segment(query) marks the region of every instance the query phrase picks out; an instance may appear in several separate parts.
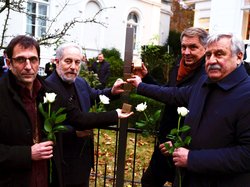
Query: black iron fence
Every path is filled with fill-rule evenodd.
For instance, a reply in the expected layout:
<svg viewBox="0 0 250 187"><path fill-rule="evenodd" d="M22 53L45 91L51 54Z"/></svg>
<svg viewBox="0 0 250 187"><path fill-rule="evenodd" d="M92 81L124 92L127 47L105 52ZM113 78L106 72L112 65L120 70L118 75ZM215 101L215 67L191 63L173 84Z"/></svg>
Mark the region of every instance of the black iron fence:
<svg viewBox="0 0 250 187"><path fill-rule="evenodd" d="M95 129L95 166L94 170L91 174L91 187L99 187L103 186L116 187L118 182L117 181L117 168L120 167L117 163L117 159L119 142L119 131L118 127L114 126L103 129ZM123 186L137 187L141 186L140 179L143 173L145 168L147 167L151 157L155 142L155 138L151 136L152 137L142 137L142 131L138 129L132 128L127 128L127 135L128 133L127 139L126 158L123 163L125 167L124 174Z"/></svg>

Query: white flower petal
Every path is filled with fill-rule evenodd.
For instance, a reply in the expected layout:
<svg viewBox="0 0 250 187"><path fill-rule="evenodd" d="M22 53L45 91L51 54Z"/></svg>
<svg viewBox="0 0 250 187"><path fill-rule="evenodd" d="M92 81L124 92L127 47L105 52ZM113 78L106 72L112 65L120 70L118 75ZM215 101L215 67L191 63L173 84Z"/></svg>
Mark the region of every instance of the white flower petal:
<svg viewBox="0 0 250 187"><path fill-rule="evenodd" d="M45 96L42 98L44 99L44 103L47 103L47 100Z"/></svg>
<svg viewBox="0 0 250 187"><path fill-rule="evenodd" d="M100 101L101 103L106 104L110 104L109 100L110 102L110 100L107 96L103 95L99 95Z"/></svg>
<svg viewBox="0 0 250 187"><path fill-rule="evenodd" d="M139 104L135 107L136 111L141 112L145 110L146 110L147 106L146 102L142 103Z"/></svg>
<svg viewBox="0 0 250 187"><path fill-rule="evenodd" d="M57 95L54 93L45 93L45 97L47 102L52 103L54 102Z"/></svg>
<svg viewBox="0 0 250 187"><path fill-rule="evenodd" d="M177 109L177 113L183 117L185 117L189 112L189 110L187 108L183 107L178 107Z"/></svg>

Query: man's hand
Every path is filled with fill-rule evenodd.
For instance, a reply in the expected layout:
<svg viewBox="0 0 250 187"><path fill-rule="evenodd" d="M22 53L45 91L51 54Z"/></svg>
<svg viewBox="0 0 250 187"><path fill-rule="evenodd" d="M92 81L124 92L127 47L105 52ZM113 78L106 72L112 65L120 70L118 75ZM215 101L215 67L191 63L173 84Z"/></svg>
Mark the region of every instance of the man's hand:
<svg viewBox="0 0 250 187"><path fill-rule="evenodd" d="M185 148L181 147L180 148L176 148L173 153L173 155L172 153L173 159L175 166L182 167L187 167L187 162L189 150ZM164 143L159 145L159 148L162 154L166 156L169 156L170 154L166 148L164 144L168 143L171 148L172 146L172 142L170 141Z"/></svg>
<svg viewBox="0 0 250 187"><path fill-rule="evenodd" d="M142 67L140 68L133 68L133 74L138 75L141 79L145 77L148 73L148 71L146 67L142 61Z"/></svg>
<svg viewBox="0 0 250 187"><path fill-rule="evenodd" d="M113 95L117 95L123 93L124 91L125 90L121 87L125 84L128 84L120 78L118 78L114 84L111 90L111 92Z"/></svg>
<svg viewBox="0 0 250 187"><path fill-rule="evenodd" d="M142 81L140 77L136 75L132 76L132 78L127 79L127 82L132 84L133 86L137 88L138 86Z"/></svg>
<svg viewBox="0 0 250 187"><path fill-rule="evenodd" d="M170 154L167 149L166 150L165 144L169 144L170 147L172 147L172 143L173 142L169 141L167 142L166 142L162 144L159 145L159 148L162 154L166 156L169 156Z"/></svg>
<svg viewBox="0 0 250 187"><path fill-rule="evenodd" d="M45 141L45 142L34 144L31 148L31 154L32 160L37 160L50 159L53 155L53 142L51 141Z"/></svg>
<svg viewBox="0 0 250 187"><path fill-rule="evenodd" d="M118 118L121 118L119 119L123 118L127 118L135 113L131 112L127 113L122 112L122 110L120 109L116 109L116 111L118 114Z"/></svg>
<svg viewBox="0 0 250 187"><path fill-rule="evenodd" d="M175 149L173 153L173 159L175 166L182 167L187 167L187 162L189 150L185 148L181 147L176 149Z"/></svg>

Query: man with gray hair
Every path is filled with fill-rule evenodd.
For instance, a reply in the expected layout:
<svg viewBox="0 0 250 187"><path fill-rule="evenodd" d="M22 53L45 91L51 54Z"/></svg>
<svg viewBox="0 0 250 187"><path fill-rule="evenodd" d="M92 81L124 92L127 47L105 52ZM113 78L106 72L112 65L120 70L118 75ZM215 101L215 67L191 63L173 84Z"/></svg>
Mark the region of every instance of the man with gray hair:
<svg viewBox="0 0 250 187"><path fill-rule="evenodd" d="M38 75L40 60L40 47L38 43L34 38L24 35L18 35L10 41L6 49L7 57L6 62L9 68L6 74L0 81L0 99L1 97L0 114L0 186L12 187L16 186L21 187L46 187L50 186L57 187L65 187L62 175L62 150L61 133L55 133L57 142L47 141L50 136L43 131L48 129L48 121L49 117L45 117L43 114L50 111L53 115L54 110L55 112L64 107L67 118L64 120L79 130L84 130L117 124L119 119L128 117L134 113L123 113L121 109L117 109L112 111L99 113L91 113L81 112L72 102L65 94L53 89L51 84ZM48 94L56 95L55 101L49 100L53 103L50 109L41 111L39 105L45 102Z"/></svg>
<svg viewBox="0 0 250 187"><path fill-rule="evenodd" d="M82 55L82 51L81 47L74 43L63 43L56 51L56 70L45 80L54 84L54 89L60 90L71 98L74 103L80 110L84 112L88 112L95 101L99 99L99 95L105 95L109 97L114 97L114 95L118 95L124 91L120 88L124 83L121 79L116 81L112 88L108 88L101 90L94 89L90 87L88 83L82 78L78 76L81 66ZM91 169L94 163L94 154L93 135L92 130L77 131L72 128L71 127L71 131L63 134L63 158L65 163L63 167L64 175L64 179L67 187L89 187L89 178Z"/></svg>
<svg viewBox="0 0 250 187"><path fill-rule="evenodd" d="M229 187L233 187L238 186L242 187L249 186L250 170L250 127L249 123L250 119L250 83L250 79L242 63L244 52L244 42L233 35L234 34L223 33L212 35L208 37L205 56L206 60L205 68L206 74L199 79L195 85L181 88L171 87L163 87L142 83L140 77L136 76L127 80L137 88L137 93L160 101L168 104L175 103L179 106L186 106L190 112L186 115L184 124L188 124L191 128L189 132L183 134L183 138L188 134L192 139L189 146L176 148L172 154L174 163L182 172L182 179L181 177L182 186L189 187L206 187L210 186ZM170 155L163 143L160 147L163 154ZM173 145L168 141L169 146Z"/></svg>
<svg viewBox="0 0 250 187"><path fill-rule="evenodd" d="M205 47L208 34L206 30L196 27L189 27L182 32L180 37L182 58L174 67L169 77L169 81L166 86L174 86L181 87L194 84L205 72L204 63L205 65ZM172 161L172 157L165 157L161 152L158 145L169 140L166 138L167 134L172 130L170 129L177 127L178 120L177 107L175 104L171 105L167 104L169 105L165 105L164 111L160 123L158 137L152 157L149 165L147 169L143 175L141 181L143 187L161 187L167 182L172 183L174 178L175 168ZM149 74L146 68L143 63L142 69L135 69L134 74L140 75L143 82L151 84L159 84L153 80Z"/></svg>

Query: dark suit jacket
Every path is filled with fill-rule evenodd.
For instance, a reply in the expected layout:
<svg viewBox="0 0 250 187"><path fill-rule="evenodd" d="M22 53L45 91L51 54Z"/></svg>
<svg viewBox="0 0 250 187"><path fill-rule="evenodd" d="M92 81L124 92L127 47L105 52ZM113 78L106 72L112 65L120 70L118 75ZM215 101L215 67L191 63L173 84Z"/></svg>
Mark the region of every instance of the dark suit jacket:
<svg viewBox="0 0 250 187"><path fill-rule="evenodd" d="M2 67L5 66L4 57L5 56L0 56L0 78L4 72L5 69Z"/></svg>
<svg viewBox="0 0 250 187"><path fill-rule="evenodd" d="M10 70L5 77L0 80L0 97L1 101L0 110L1 115L0 116L0 187L11 186L27 187L29 183L30 177L32 160L31 159L31 146L33 145L31 125L31 122L20 97L16 92L15 79ZM77 129L82 130L96 128L106 125L112 125L118 123L118 117L116 111L112 111L104 113L82 113L67 100L64 98L62 93L51 89L49 83L44 82L43 79L38 77L43 86L39 93L39 97L37 99L37 104L43 101L44 92L56 92L58 95L52 109L53 110L57 111L59 107L65 107L67 115L67 122L73 125ZM57 173L57 178L55 182L59 183L57 186L63 187L62 167L61 141L61 136L59 133L58 136L57 143L53 152L54 174Z"/></svg>
<svg viewBox="0 0 250 187"><path fill-rule="evenodd" d="M226 77L216 83L214 83L208 79L207 75L203 75L194 85L180 88L172 87L161 87L154 85L147 85L144 83L140 83L137 89L138 93L168 104L174 104L187 107L190 112L185 118L185 124L190 125L191 129L188 133L192 138L189 148L188 160L186 174L184 178L183 186L191 187L212 186L228 187L241 186L249 186L250 170L250 127L249 123L250 119L250 105L246 104L250 102L250 79L242 64Z"/></svg>
<svg viewBox="0 0 250 187"><path fill-rule="evenodd" d="M67 184L79 184L89 179L90 170L94 163L93 158L94 147L93 146L93 137L77 138L74 128L70 130L72 131L63 134L63 156L65 165L64 166L65 175L64 176ZM95 100L99 101L99 95L105 95L111 98L111 88L107 89L99 90L91 88L87 82L83 78L77 77L75 81L74 85L81 108L82 112L88 112ZM55 70L46 80L46 81L54 84L53 88L58 90L58 89L62 91L66 95L70 96L70 94L64 86L64 83L58 75Z"/></svg>
<svg viewBox="0 0 250 187"><path fill-rule="evenodd" d="M104 59L104 61L100 63L94 62L92 65L91 70L98 74L99 80L101 82L102 86L103 89L106 86L107 80L110 75L110 64L106 61Z"/></svg>
<svg viewBox="0 0 250 187"><path fill-rule="evenodd" d="M56 64L54 63L52 63L51 65L50 62L46 63L45 68L45 72L47 75L46 74L47 78L56 68Z"/></svg>
<svg viewBox="0 0 250 187"><path fill-rule="evenodd" d="M169 134L171 130L172 129L177 127L178 120L177 107L178 106L174 104L172 105L167 104L169 105L165 105L164 111L161 118L158 137L159 142L155 147L151 160L150 164L156 181L157 181L163 185L166 181L172 182L174 178L174 175L175 169L174 165L170 166L170 163L172 163L172 157L167 157L163 155L160 151L159 147L159 143L163 143L169 140L165 137ZM175 66L171 72L170 77L169 83L164 86L176 86L181 87L194 84L198 81L201 76L205 74L205 68L204 66L205 62L205 58L203 57L200 62L200 66L198 67L191 73L182 80L179 82L176 81L177 76L179 67L179 63ZM143 82L151 84L155 84L158 85L158 83L153 80L148 74L143 80Z"/></svg>

